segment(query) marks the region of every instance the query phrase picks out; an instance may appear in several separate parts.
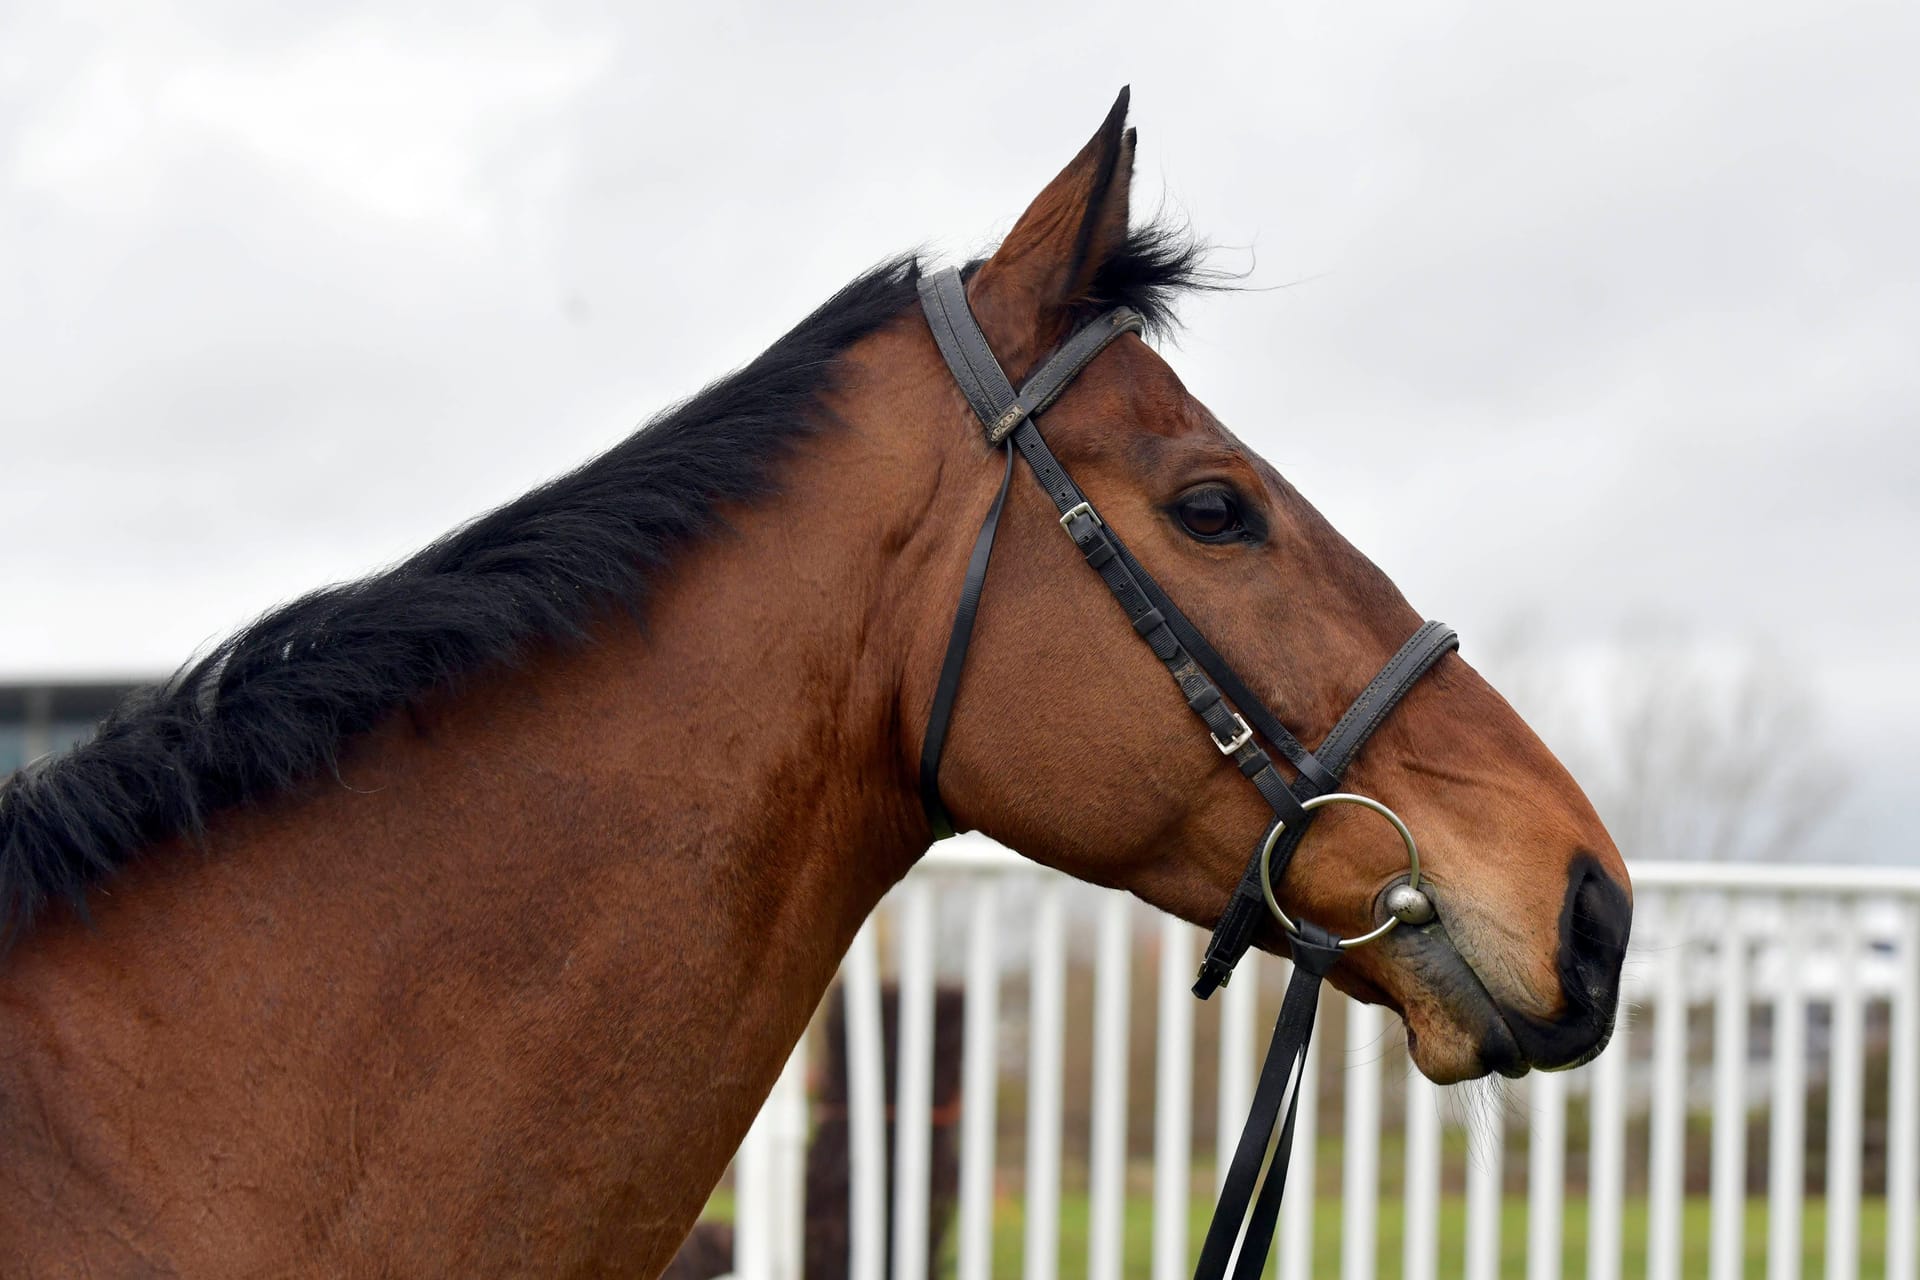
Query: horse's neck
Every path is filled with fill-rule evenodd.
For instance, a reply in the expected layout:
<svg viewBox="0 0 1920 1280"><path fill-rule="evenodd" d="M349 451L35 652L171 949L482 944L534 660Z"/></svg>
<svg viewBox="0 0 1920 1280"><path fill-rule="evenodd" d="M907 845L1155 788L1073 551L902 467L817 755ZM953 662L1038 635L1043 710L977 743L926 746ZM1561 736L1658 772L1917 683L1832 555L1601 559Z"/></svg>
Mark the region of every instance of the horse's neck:
<svg viewBox="0 0 1920 1280"><path fill-rule="evenodd" d="M210 859L190 849L158 849L101 895L91 928L50 922L0 967L0 1039L19 1069L0 1068L0 1164L25 1194L0 1197L26 1218L77 1208L104 1222L141 1222L188 1273L215 1273L219 1259L284 1260L291 1226L316 1265L386 1264L399 1272L544 1269L584 1249L649 1265L670 1257L808 1018L858 924L925 840L899 738L901 638L877 603L920 567L876 494L913 504L926 479L886 487L886 462L859 452L858 432L829 433L789 470L788 497L736 515L734 531L689 554L650 604L645 632L616 614L589 647L552 655L395 720L350 748L336 780L213 824ZM182 1199L206 1205L209 1219L159 1208ZM0 1207L0 1245L26 1228ZM36 1182L36 1165L66 1168L65 1183Z"/></svg>

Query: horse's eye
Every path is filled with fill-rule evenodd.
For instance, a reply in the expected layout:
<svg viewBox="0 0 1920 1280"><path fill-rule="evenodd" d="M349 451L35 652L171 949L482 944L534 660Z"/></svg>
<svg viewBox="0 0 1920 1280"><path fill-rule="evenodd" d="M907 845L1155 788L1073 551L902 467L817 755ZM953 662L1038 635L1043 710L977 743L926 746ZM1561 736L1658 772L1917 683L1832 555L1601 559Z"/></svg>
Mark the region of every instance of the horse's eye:
<svg viewBox="0 0 1920 1280"><path fill-rule="evenodd" d="M1180 497L1176 505L1176 512L1183 527L1194 538L1207 542L1227 541L1245 531L1237 498L1230 491L1219 487L1208 487L1194 490Z"/></svg>

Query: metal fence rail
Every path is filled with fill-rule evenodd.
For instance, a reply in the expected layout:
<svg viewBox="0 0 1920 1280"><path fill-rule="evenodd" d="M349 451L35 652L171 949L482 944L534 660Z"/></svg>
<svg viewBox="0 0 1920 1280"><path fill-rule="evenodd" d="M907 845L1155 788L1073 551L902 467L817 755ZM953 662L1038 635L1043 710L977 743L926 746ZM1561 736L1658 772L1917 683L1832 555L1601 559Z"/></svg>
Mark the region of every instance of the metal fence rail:
<svg viewBox="0 0 1920 1280"><path fill-rule="evenodd" d="M1463 1099L1386 1060L1398 1052L1394 1020L1330 992L1304 1091L1296 1149L1307 1154L1338 1136L1338 1212L1315 1205L1331 1184L1300 1176L1290 1182L1276 1264L1280 1280L1307 1280L1327 1258L1313 1234L1336 1222L1342 1279L1500 1275L1504 1227L1523 1197L1525 1275L1542 1280L1569 1272L1569 1179L1583 1186L1584 1273L1594 1280L1748 1275L1748 1214L1765 1213L1765 1273L1773 1280L1801 1275L1813 1155L1826 1276L1917 1280L1915 1223L1920 1198L1920 870L1651 864L1635 867L1636 917L1624 992L1630 1007L1610 1050L1579 1072L1531 1075L1501 1104ZM1067 1247L1091 1280L1184 1280L1193 1266L1192 1214L1210 1195L1250 1095L1263 1015L1284 985L1285 963L1265 956L1205 1007L1188 994L1201 933L1120 895L1076 884L981 842L942 849L898 887L857 938L843 966L849 1074L851 1280L928 1276L930 1264L963 1280L1008 1273L1010 1214L1018 1207L1023 1280L1056 1280ZM807 1108L802 1044L735 1161L736 1272L749 1280L800 1280ZM934 984L965 987L957 1198L949 1257L928 1258ZM900 1089L884 1096L882 970L898 987ZM1206 1039L1216 1122L1195 1135L1196 1051ZM1868 1256L1863 1238L1864 1146L1877 1153L1872 1193L1886 1203ZM1073 1195L1086 1197L1073 1239L1063 1240L1064 1157L1071 1144ZM1808 1097L1824 1105L1824 1149L1809 1153ZM1067 1090L1065 1051L1070 1033L1091 1062ZM1749 1204L1749 1164L1765 1155L1765 1200ZM1705 1228L1686 1214L1705 1159ZM1068 971L1091 975L1091 996L1069 1008ZM889 1182L885 1145L890 1112L899 1134ZM1128 1222L1151 1216L1145 1249ZM1389 1257L1381 1242L1389 1219L1400 1241ZM1130 1105L1151 1090L1150 1125ZM1869 1022L1877 1085L1868 1095ZM1447 1149L1459 1191L1445 1195ZM1456 1209L1451 1245L1442 1226L1448 1204ZM1570 1146L1570 1119L1580 1121L1581 1151ZM1024 1124L1001 1123L1015 1099ZM1150 1051L1150 1079L1131 1062ZM1156 973L1151 1001L1137 982Z"/></svg>

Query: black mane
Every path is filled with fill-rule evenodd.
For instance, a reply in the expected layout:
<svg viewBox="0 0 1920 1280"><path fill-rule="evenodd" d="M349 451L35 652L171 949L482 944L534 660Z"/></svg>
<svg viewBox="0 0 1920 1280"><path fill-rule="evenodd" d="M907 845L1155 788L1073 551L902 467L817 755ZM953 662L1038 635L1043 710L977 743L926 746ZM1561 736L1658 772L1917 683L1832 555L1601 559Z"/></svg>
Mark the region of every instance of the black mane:
<svg viewBox="0 0 1920 1280"><path fill-rule="evenodd" d="M551 642L579 642L610 607L643 613L650 588L680 550L717 529L719 506L761 498L775 489L775 466L792 445L825 426L817 398L832 385L840 353L915 304L919 262L908 254L859 276L750 364L663 414L607 453L446 535L388 572L322 589L268 613L162 684L139 690L103 720L91 741L0 781L0 936L14 937L55 900L84 908L85 893L150 843L201 833L210 814L271 796L332 769L343 743L410 703ZM1179 230L1157 225L1134 230L1126 249L1098 273L1091 304L1133 306L1157 333L1169 330L1178 293L1211 284L1199 246Z"/></svg>

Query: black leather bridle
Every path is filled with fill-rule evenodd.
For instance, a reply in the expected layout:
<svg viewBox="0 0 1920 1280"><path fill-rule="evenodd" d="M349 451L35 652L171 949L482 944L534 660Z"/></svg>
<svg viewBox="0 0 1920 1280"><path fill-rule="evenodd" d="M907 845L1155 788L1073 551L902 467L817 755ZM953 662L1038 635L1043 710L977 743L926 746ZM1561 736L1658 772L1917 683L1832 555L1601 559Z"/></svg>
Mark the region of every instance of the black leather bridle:
<svg viewBox="0 0 1920 1280"><path fill-rule="evenodd" d="M1344 949L1388 930L1394 919L1360 939L1340 939L1318 926L1281 915L1271 896L1318 809L1331 800L1358 802L1389 817L1406 842L1417 889L1417 853L1404 824L1376 802L1339 791L1339 777L1362 745L1418 680L1458 644L1454 630L1434 621L1423 624L1371 681L1314 752L1309 750L1277 719L1182 613L1094 509L1041 437L1036 420L1102 350L1122 334L1143 331L1141 316L1121 306L1078 328L1016 393L971 312L960 273L950 268L923 278L918 285L923 309L944 360L985 429L988 445L1006 450L1006 471L974 543L929 716L920 763L920 796L937 839L955 832L938 790L939 768L996 533L1010 486L1016 449L1062 515L1059 523L1120 604L1136 632L1165 666L1218 748L1249 779L1274 813L1210 939L1193 992L1203 1000L1228 981L1269 904L1289 931L1294 968L1245 1127L1234 1154L1196 1268L1196 1280L1224 1278L1244 1220L1247 1234L1233 1269L1234 1280L1256 1280L1265 1262L1283 1192L1299 1096L1286 1092L1310 1040L1320 983ZM1261 740L1283 755L1294 772L1291 783L1282 779ZM1259 1174L1277 1122L1281 1135L1265 1180Z"/></svg>

